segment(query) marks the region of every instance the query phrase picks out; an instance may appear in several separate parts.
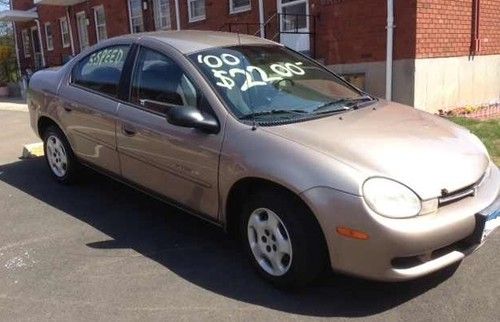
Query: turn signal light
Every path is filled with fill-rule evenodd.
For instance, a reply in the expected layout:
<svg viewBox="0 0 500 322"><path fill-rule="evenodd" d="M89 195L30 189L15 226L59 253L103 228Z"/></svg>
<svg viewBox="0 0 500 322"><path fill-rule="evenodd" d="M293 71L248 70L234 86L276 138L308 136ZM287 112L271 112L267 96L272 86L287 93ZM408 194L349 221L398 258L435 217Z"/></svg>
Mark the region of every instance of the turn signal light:
<svg viewBox="0 0 500 322"><path fill-rule="evenodd" d="M357 230L352 229L347 227L337 227L336 231L337 231L338 234L343 236L355 239L364 240L368 240L369 238L368 234L364 232Z"/></svg>

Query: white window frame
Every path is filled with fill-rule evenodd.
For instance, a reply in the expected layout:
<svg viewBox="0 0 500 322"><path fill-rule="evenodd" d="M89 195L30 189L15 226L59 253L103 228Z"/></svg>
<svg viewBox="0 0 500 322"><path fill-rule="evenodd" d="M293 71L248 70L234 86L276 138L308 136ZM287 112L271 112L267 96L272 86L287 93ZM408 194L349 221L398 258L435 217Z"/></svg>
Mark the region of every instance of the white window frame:
<svg viewBox="0 0 500 322"><path fill-rule="evenodd" d="M245 12L251 10L251 2L253 1L249 0L249 1L248 5L246 5L239 7L235 7L234 2L234 0L229 0L229 13L231 14L235 14Z"/></svg>
<svg viewBox="0 0 500 322"><path fill-rule="evenodd" d="M206 18L206 1L204 0L187 0L189 22L195 22L203 20L207 19ZM203 15L197 16L193 16L191 10L191 3L197 1L203 1L205 8L205 14Z"/></svg>
<svg viewBox="0 0 500 322"><path fill-rule="evenodd" d="M27 58L31 57L30 46L30 37L29 30L27 29L22 29L22 37L23 47L24 57Z"/></svg>
<svg viewBox="0 0 500 322"><path fill-rule="evenodd" d="M129 22L130 32L131 34L135 33L134 31L133 18L137 18L139 16L135 17L132 17L132 11L131 4L131 0L127 0L128 11L129 17ZM143 31L145 31L145 24L143 10L143 3L144 2L140 1L141 5L141 9L142 27Z"/></svg>
<svg viewBox="0 0 500 322"><path fill-rule="evenodd" d="M107 23L104 6L102 5L98 5L100 6L95 6L93 9L94 13L94 17L96 36L97 42L99 42L108 38L107 27ZM102 10L103 11L104 19L104 24L99 25L98 22L97 16L98 10ZM99 27L104 27L106 38L101 39L99 35Z"/></svg>
<svg viewBox="0 0 500 322"><path fill-rule="evenodd" d="M53 51L54 49L54 38L52 25L50 22L46 22L44 25L45 37L47 50L49 51ZM51 30L50 38L47 31L49 26Z"/></svg>
<svg viewBox="0 0 500 322"><path fill-rule="evenodd" d="M68 19L65 17L63 17L59 19L59 21L61 36L62 47L65 48L69 48L71 45L71 37L70 32ZM65 41L64 35L65 33L63 29L63 24L65 23L66 25L67 32L68 38L67 44Z"/></svg>

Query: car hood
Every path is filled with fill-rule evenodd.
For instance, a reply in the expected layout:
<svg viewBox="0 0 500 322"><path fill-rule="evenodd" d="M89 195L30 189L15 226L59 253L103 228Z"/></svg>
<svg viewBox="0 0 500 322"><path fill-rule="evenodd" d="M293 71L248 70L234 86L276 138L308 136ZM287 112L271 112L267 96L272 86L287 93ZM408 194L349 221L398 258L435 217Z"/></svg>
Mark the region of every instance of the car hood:
<svg viewBox="0 0 500 322"><path fill-rule="evenodd" d="M443 188L452 192L473 184L481 178L489 163L489 157L482 143L467 130L444 119L401 104L380 101L372 105L357 110L313 120L264 128L269 132L328 155L364 172L367 176L382 176L394 179L410 187L424 200L440 196Z"/></svg>

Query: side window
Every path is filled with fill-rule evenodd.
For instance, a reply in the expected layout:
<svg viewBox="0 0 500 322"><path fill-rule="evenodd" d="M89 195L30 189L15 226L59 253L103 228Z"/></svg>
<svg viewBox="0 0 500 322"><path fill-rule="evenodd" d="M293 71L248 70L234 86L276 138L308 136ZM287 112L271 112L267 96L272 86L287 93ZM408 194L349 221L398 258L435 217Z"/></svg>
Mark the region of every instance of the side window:
<svg viewBox="0 0 500 322"><path fill-rule="evenodd" d="M131 102L157 112L165 113L169 105L200 107L200 103L202 96L199 91L178 65L172 60L166 56L150 49L142 48L139 53L132 81L131 96Z"/></svg>
<svg viewBox="0 0 500 322"><path fill-rule="evenodd" d="M72 83L87 88L91 89L110 96L116 97L118 93L118 88L125 60L129 50L129 45L119 45L105 48L97 51L79 61L72 71Z"/></svg>

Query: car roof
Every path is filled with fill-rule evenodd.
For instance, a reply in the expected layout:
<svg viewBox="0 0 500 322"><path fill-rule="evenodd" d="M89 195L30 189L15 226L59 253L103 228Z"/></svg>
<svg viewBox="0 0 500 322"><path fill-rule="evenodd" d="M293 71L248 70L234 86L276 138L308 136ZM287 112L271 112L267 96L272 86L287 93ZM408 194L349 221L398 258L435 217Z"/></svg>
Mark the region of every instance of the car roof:
<svg viewBox="0 0 500 322"><path fill-rule="evenodd" d="M224 47L240 45L267 45L272 44L277 45L277 43L266 39L244 34L214 31L190 30L182 30L180 31L161 31L140 33L124 36L123 37L140 39L141 38L148 38L160 41L172 46L184 54L188 54L216 47Z"/></svg>

